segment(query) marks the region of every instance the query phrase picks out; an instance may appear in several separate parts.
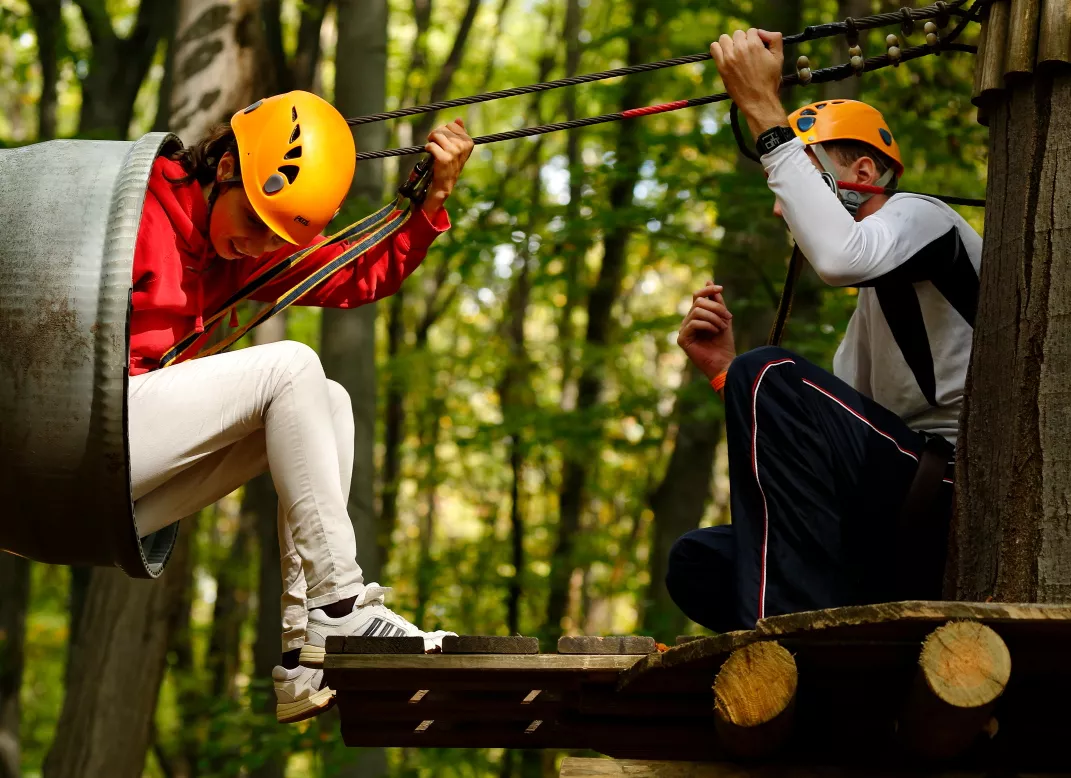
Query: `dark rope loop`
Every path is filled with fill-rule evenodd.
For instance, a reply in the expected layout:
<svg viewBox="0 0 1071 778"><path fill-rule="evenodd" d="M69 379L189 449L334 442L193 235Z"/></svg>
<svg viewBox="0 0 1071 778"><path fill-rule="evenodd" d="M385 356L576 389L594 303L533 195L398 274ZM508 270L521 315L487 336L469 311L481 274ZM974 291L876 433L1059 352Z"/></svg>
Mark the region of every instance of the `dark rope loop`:
<svg viewBox="0 0 1071 778"><path fill-rule="evenodd" d="M850 47L858 46L859 41L859 32L856 26L855 20L851 17L847 17L844 21L846 28L845 37Z"/></svg>
<svg viewBox="0 0 1071 778"><path fill-rule="evenodd" d="M901 9L901 14L903 18L901 25L901 31L905 38L909 36L914 32L915 28L914 20L910 13L910 9L905 7Z"/></svg>
<svg viewBox="0 0 1071 778"><path fill-rule="evenodd" d="M743 135L739 120L739 108L734 101L730 106L730 122L733 134L739 149L744 157L754 162L762 164L759 154L751 149L748 145Z"/></svg>

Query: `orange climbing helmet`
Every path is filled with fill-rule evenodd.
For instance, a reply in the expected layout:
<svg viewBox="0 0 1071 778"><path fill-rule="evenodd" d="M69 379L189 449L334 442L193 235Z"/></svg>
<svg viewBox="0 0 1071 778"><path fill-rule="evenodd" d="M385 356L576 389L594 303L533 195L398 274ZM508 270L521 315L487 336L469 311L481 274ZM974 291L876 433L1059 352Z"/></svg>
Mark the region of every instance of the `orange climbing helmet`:
<svg viewBox="0 0 1071 778"><path fill-rule="evenodd" d="M355 168L355 145L351 129L338 111L322 98L305 91L293 91L258 101L233 116L230 122L237 142L241 176L245 192L256 213L278 236L295 245L305 245L313 241L337 213L350 188Z"/></svg>
<svg viewBox="0 0 1071 778"><path fill-rule="evenodd" d="M859 101L835 99L809 104L792 113L789 118L790 125L795 134L808 146L836 141L858 141L870 145L890 158L894 164L895 174L898 178L903 175L904 169L899 148L888 125L879 111L871 106Z"/></svg>

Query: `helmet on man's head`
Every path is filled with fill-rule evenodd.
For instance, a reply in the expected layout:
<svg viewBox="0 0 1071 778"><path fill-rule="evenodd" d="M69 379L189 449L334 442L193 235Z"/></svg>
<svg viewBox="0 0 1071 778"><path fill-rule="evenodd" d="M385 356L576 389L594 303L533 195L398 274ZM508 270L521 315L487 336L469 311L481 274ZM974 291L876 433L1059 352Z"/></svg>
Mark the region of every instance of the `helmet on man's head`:
<svg viewBox="0 0 1071 778"><path fill-rule="evenodd" d="M888 125L879 111L871 106L859 101L835 99L817 102L802 107L790 115L789 122L794 133L808 146L837 141L854 141L868 144L893 161L895 177L903 176L904 169L899 148Z"/></svg>
<svg viewBox="0 0 1071 778"><path fill-rule="evenodd" d="M279 236L295 245L307 245L324 229L338 211L350 188L355 168L355 145L351 129L344 118L331 104L309 92L294 91L263 99L236 113L230 121L237 143L241 176L245 192L257 215Z"/></svg>

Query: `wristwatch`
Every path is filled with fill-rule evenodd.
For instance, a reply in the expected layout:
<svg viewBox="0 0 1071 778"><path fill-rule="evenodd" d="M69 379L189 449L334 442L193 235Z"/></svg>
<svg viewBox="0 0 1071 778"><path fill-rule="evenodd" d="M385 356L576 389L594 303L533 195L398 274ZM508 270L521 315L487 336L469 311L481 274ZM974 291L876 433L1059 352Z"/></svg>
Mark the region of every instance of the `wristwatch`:
<svg viewBox="0 0 1071 778"><path fill-rule="evenodd" d="M762 132L756 140L756 146L760 156L770 153L782 145L794 139L796 136L790 127L781 125L773 127Z"/></svg>

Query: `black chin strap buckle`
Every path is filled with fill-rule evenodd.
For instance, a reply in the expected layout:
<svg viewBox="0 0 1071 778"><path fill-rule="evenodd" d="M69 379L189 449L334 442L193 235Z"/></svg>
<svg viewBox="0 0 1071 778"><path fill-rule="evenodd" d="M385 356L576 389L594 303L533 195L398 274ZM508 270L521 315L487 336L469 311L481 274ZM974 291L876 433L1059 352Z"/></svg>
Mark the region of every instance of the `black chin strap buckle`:
<svg viewBox="0 0 1071 778"><path fill-rule="evenodd" d="M860 193L850 190L841 190L835 176L829 172L823 171L821 174L822 179L833 193L834 193L848 212L854 217L862 204L862 198Z"/></svg>

